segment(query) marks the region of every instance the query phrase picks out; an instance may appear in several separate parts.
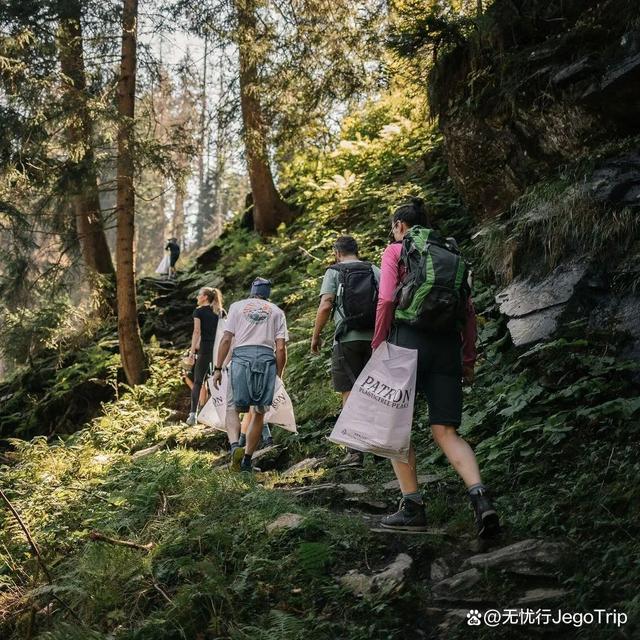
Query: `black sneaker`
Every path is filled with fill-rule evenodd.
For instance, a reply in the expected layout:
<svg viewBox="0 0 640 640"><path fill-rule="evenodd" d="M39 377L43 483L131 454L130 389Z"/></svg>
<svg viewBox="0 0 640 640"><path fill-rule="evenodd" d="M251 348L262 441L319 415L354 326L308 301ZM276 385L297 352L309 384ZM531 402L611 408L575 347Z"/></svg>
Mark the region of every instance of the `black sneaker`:
<svg viewBox="0 0 640 640"><path fill-rule="evenodd" d="M251 461L245 461L244 458L243 458L240 464L240 470L241 472L245 472L252 473L253 471L253 467Z"/></svg>
<svg viewBox="0 0 640 640"><path fill-rule="evenodd" d="M473 494L468 494L475 514L475 519L478 533L478 537L486 539L493 537L499 533L500 529L500 525L498 515L489 496L488 490L485 488Z"/></svg>
<svg viewBox="0 0 640 640"><path fill-rule="evenodd" d="M413 500L401 498L398 511L391 515L385 517L381 520L380 525L385 528L407 531L423 531L427 530L427 522L425 508L423 504L419 504Z"/></svg>

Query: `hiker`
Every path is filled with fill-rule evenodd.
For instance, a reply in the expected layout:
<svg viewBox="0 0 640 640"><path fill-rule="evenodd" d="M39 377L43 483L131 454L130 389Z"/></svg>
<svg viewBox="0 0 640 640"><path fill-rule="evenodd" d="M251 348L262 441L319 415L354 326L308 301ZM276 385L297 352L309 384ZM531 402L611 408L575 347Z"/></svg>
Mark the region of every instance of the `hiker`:
<svg viewBox="0 0 640 640"><path fill-rule="evenodd" d="M466 485L473 508L479 537L490 537L499 531L499 519L481 477L475 454L467 442L458 435L462 412L462 380L470 384L474 377L476 329L475 311L470 297L465 264L456 252L455 240L443 238L434 231L428 220L423 200L413 197L409 202L398 207L392 216L392 233L395 241L385 249L382 258L380 287L375 330L371 346L374 350L386 339L392 344L418 350L418 362L416 391L425 395L428 404L431 432L435 441ZM408 463L391 461L402 492L399 510L381 521L382 527L404 530L424 530L426 526L425 506L417 482L415 449L411 447ZM438 296L424 298L421 303L414 303L413 293L420 291L423 295L431 283L423 281L416 287L410 284L423 267L431 263L436 282L450 274L459 294L449 306L440 304ZM429 303L439 309L436 315L429 315ZM405 275L409 286L401 288ZM422 315L413 315L417 308L422 310ZM433 292L441 295L445 288Z"/></svg>
<svg viewBox="0 0 640 640"><path fill-rule="evenodd" d="M222 295L219 289L207 287L203 287L198 291L197 300L198 305L193 314L194 326L190 350L188 356L187 363L194 367L193 372L193 382L191 386L191 401L190 412L186 422L190 426L195 425L203 383L211 367L218 320L223 311L223 304Z"/></svg>
<svg viewBox="0 0 640 640"><path fill-rule="evenodd" d="M326 270L320 290L320 301L316 316L311 345L311 352L319 355L322 344L321 334L329 319L333 318L335 326L331 364L331 376L334 390L341 393L343 408L358 376L371 356L371 343L374 329L380 271L376 266L360 260L357 241L352 236L340 236L333 245L335 263ZM349 450L344 462L356 462L362 464L363 454L353 450Z"/></svg>
<svg viewBox="0 0 640 640"><path fill-rule="evenodd" d="M229 401L226 416L226 424L231 452L231 469L249 472L253 471L251 459L260 438L264 423L264 416L272 403L275 391L276 375L282 378L287 357L286 344L288 336L285 314L280 308L268 300L271 292L271 281L258 277L253 281L249 298L233 303L229 310L224 334L219 346L213 376L214 387L219 389L223 365L233 339L234 343L229 375L228 396ZM240 414L249 412L252 407L255 413L248 428L245 447L240 446L239 441L241 429Z"/></svg>
<svg viewBox="0 0 640 640"><path fill-rule="evenodd" d="M176 274L175 266L180 256L181 249L178 243L177 238L173 237L168 239L165 250L170 252L170 264L168 274L168 279L174 278Z"/></svg>
<svg viewBox="0 0 640 640"><path fill-rule="evenodd" d="M190 350L185 361L186 366L183 372L183 380L192 391L195 377L196 361L190 357L191 352ZM226 312L223 306L223 299L221 289L213 288L215 299L211 306L214 312L218 317L220 319L226 318ZM202 407L207 401L209 395L207 385L202 382L199 400L199 407Z"/></svg>

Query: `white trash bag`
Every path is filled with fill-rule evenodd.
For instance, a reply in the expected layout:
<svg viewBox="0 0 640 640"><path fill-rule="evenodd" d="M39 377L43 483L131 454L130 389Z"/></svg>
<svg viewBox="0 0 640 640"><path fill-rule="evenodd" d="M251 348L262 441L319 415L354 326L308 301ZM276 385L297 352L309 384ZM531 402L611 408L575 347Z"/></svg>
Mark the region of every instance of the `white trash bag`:
<svg viewBox="0 0 640 640"><path fill-rule="evenodd" d="M279 426L290 432L297 433L297 429L296 424L292 401L286 390L282 381L279 377L276 377L275 391L272 404L265 416L265 422Z"/></svg>
<svg viewBox="0 0 640 640"><path fill-rule="evenodd" d="M219 388L215 389L211 376L208 381L210 398L198 414L197 418L199 422L216 429L226 432L226 415L227 409L232 403L232 397L230 392L227 371L223 369L221 382ZM265 422L280 426L290 432L297 433L297 429L295 419L292 402L280 378L276 376L276 383L274 397L272 404L265 416Z"/></svg>
<svg viewBox="0 0 640 640"><path fill-rule="evenodd" d="M155 273L159 274L164 275L168 274L170 269L170 258L169 254L165 254L165 255L159 264L155 271Z"/></svg>
<svg viewBox="0 0 640 640"><path fill-rule="evenodd" d="M227 403L227 395L228 375L227 371L223 370L222 375L222 379L218 389L215 389L212 376L208 377L209 398L197 415L197 421L208 426L227 433L225 424Z"/></svg>
<svg viewBox="0 0 640 640"><path fill-rule="evenodd" d="M375 351L358 377L329 438L333 442L361 451L404 462L408 462L414 406L417 365L417 351L383 342Z"/></svg>

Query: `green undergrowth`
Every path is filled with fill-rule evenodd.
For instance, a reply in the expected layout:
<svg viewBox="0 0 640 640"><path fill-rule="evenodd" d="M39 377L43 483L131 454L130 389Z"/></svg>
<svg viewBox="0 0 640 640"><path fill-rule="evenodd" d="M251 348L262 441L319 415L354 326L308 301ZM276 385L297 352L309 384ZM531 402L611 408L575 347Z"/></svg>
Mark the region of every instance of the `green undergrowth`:
<svg viewBox="0 0 640 640"><path fill-rule="evenodd" d="M367 553L378 566L387 553L360 520L328 512L325 508L299 505L289 496L240 475L213 468L221 453L196 451L180 446L137 459L130 454L177 431L168 421L167 394L177 390L174 358L162 351L153 354L151 380L108 407L102 417L64 441L48 443L42 438L15 443L20 464L2 468L2 483L39 545L53 577L52 584L39 575L31 552L15 522L3 511L0 577L0 609L7 618L0 622L15 637L23 637L29 629L50 627L42 607L51 602L56 609L61 599L75 614L59 611L53 616L54 628L42 638L104 638L108 637L133 638L256 637L296 638L301 628L313 626L306 634L310 638L345 637L353 638L384 637L400 628L396 609L377 601L375 622L363 614L370 606L345 593L332 575L343 567L358 566ZM264 526L286 512L300 513L305 518L300 529L267 534ZM150 547L150 551L91 540L92 532Z"/></svg>
<svg viewBox="0 0 640 640"><path fill-rule="evenodd" d="M101 403L112 400L118 387L120 360L114 326L105 326L93 331L79 347L64 351L48 348L42 350L27 364L18 367L7 381L0 383L0 395L2 402L0 413L0 438L17 437L29 438L38 435L62 434L71 432L100 412Z"/></svg>

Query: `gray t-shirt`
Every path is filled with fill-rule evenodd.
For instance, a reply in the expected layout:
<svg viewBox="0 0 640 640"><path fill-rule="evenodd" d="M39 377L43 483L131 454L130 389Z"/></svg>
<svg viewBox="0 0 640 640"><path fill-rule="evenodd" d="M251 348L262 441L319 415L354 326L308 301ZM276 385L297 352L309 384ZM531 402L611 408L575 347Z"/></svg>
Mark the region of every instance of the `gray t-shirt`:
<svg viewBox="0 0 640 640"><path fill-rule="evenodd" d="M339 280L340 273L334 269L327 269L321 287L320 296L327 294L332 294L335 298L335 303L333 317L335 324L336 334L344 321L344 310L341 303L341 294ZM341 342L348 342L364 340L371 341L373 334L373 329L365 331L355 330L347 331L341 338ZM375 278L379 285L380 279L380 269L374 265L372 266ZM354 262L361 262L359 261L345 261L345 263Z"/></svg>

